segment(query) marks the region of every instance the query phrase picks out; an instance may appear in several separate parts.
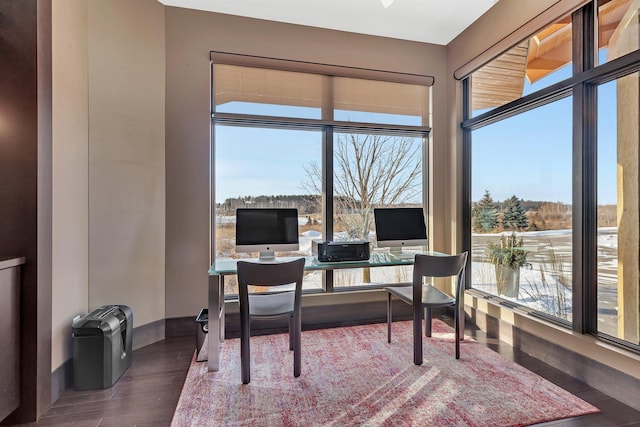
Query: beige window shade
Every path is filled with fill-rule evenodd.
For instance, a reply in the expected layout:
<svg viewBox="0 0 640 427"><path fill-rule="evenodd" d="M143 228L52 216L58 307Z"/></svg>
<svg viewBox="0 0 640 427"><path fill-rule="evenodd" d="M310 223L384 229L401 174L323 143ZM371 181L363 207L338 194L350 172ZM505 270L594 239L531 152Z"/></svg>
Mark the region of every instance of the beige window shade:
<svg viewBox="0 0 640 427"><path fill-rule="evenodd" d="M313 119L331 119L351 121L351 115L340 112L376 113L388 116L371 116L355 121L378 123L424 125L428 123L430 86L421 84L363 78L326 75L319 72L307 72L278 69L273 68L280 61L271 59L256 62L269 67L249 66L247 57L239 56L245 61L242 65L225 63L212 63L214 113L235 113L246 114L247 109L246 104L253 104L249 109L253 115L278 116L291 116ZM389 77L394 73L382 72L372 72L378 77ZM335 71L340 67L326 66L319 71ZM300 69L311 67L309 63L298 64ZM290 66L292 61L282 61L282 66ZM304 107L285 110L277 107ZM237 59L232 55L223 59ZM354 71L350 67L346 71Z"/></svg>
<svg viewBox="0 0 640 427"><path fill-rule="evenodd" d="M334 95L334 109L342 110L381 113L426 118L428 114L428 87L408 84L349 78L335 77L333 81Z"/></svg>
<svg viewBox="0 0 640 427"><path fill-rule="evenodd" d="M288 60L212 51L209 56L213 64L219 64L234 65L306 73L329 76L348 77L411 84L429 86L434 85L434 77L432 76L361 68L317 63L311 62Z"/></svg>
<svg viewBox="0 0 640 427"><path fill-rule="evenodd" d="M313 74L229 65L214 65L213 77L214 87L214 102L217 107L231 102L240 102L320 108L322 96L322 76Z"/></svg>

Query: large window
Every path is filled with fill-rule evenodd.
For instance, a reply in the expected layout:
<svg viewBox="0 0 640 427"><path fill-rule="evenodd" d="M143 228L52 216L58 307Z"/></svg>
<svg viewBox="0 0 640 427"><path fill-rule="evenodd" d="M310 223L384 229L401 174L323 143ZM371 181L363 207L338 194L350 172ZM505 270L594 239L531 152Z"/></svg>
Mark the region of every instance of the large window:
<svg viewBox="0 0 640 427"><path fill-rule="evenodd" d="M567 320L571 320L572 284L572 177L571 98L566 98L479 129L473 132L472 159L473 164L472 187L472 287L518 303L543 313Z"/></svg>
<svg viewBox="0 0 640 427"><path fill-rule="evenodd" d="M281 253L277 256L311 256L311 240L369 240L375 251L375 231L372 215L374 207L424 206L426 158L429 131L430 77L411 75L409 82L391 73L373 73L365 78L349 75L354 72L351 68L343 76L335 66L328 75L295 69L299 65L288 61L266 60L270 66L266 68L216 62L216 54L212 52L212 159L213 228L212 253L216 259L253 256L235 252L235 209L242 207L293 207L299 210L300 251L293 253ZM407 268L378 268L370 271L347 269L330 273L312 272L305 275L303 287L306 291L320 291L410 280ZM225 294L230 295L237 293L235 278L228 276L225 280ZM367 74L371 70L356 70ZM319 71L327 68L318 64Z"/></svg>
<svg viewBox="0 0 640 427"><path fill-rule="evenodd" d="M467 177L465 190L469 199L466 243L473 252L469 286L497 303L516 307L571 327L574 331L593 334L603 339L640 351L640 124L640 39L638 35L638 0L600 0L587 5L541 30L468 76L463 87L469 111L465 111L463 125L466 167L472 172ZM504 88L497 84L505 73L509 76ZM516 53L527 60L517 62Z"/></svg>
<svg viewBox="0 0 640 427"><path fill-rule="evenodd" d="M321 237L321 199L320 192L308 192L304 187L306 176L304 165L313 159L321 157L322 132L284 129L270 129L221 125L216 125L214 130L216 139L215 149L216 197L215 245L217 258L250 258L251 254L235 253L235 209L240 208L297 208L299 215L299 252L279 254L285 256L309 255L312 239ZM322 289L319 272L306 272L303 283L305 289ZM225 279L225 292L229 294L237 294L236 276Z"/></svg>

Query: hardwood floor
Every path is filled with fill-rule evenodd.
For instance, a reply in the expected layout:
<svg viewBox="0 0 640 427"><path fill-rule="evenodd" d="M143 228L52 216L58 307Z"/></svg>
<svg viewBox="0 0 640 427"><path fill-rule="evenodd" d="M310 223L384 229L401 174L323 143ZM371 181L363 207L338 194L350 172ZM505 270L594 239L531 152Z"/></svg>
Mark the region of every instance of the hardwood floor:
<svg viewBox="0 0 640 427"><path fill-rule="evenodd" d="M105 390L79 392L67 389L39 421L25 426L155 426L169 426L182 388L195 346L195 337L181 337L166 339L135 351L132 365L114 386ZM584 426L604 427L609 426L640 426L640 413L560 371L496 339L488 338L480 331L467 331L473 337L507 358L513 360L601 409L601 413L540 424L544 426L559 426L563 427Z"/></svg>
<svg viewBox="0 0 640 427"><path fill-rule="evenodd" d="M113 387L104 390L86 391L66 390L37 423L26 424L26 426L77 426L81 427L98 426L169 426L195 349L195 336L166 339L134 351L132 366L122 376Z"/></svg>

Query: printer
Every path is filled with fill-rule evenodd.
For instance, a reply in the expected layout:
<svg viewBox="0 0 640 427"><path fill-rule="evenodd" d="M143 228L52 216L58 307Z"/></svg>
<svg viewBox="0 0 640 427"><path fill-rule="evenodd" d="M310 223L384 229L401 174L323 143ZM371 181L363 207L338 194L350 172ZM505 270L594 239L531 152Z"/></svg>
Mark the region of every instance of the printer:
<svg viewBox="0 0 640 427"><path fill-rule="evenodd" d="M370 242L361 240L355 241L339 241L341 242L332 241L312 240L312 254L321 262L364 261L370 259Z"/></svg>

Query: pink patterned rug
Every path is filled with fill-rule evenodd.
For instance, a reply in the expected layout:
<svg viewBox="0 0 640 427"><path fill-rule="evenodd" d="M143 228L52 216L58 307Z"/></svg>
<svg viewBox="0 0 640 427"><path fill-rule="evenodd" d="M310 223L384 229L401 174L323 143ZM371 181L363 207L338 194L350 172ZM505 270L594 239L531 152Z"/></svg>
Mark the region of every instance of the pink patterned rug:
<svg viewBox="0 0 640 427"><path fill-rule="evenodd" d="M226 340L221 349L220 372L207 373L207 363L192 361L172 423L172 427L237 425L256 426L503 426L526 425L597 412L597 408L468 338L461 343L461 359L455 360L453 329L434 318L432 338L424 338L424 365L413 365L411 322L393 323L393 343L387 344L385 324L306 331L302 335L302 372L299 378L293 378L293 355L288 349L288 334L251 337L251 382L247 385L241 385L238 339Z"/></svg>

